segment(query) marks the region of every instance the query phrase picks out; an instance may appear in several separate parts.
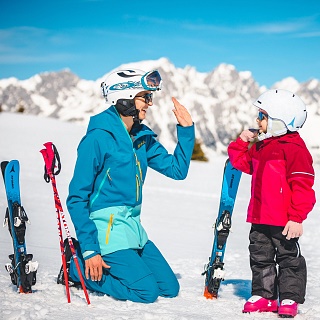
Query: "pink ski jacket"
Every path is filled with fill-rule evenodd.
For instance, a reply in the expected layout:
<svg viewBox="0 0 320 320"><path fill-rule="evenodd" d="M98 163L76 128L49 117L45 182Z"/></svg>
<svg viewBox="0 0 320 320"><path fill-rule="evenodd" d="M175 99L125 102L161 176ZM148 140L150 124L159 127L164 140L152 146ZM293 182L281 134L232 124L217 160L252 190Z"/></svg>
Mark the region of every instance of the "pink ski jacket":
<svg viewBox="0 0 320 320"><path fill-rule="evenodd" d="M248 150L249 143L243 141L239 138L235 141L230 143L228 150L229 157L233 166L243 172L252 175L251 190L251 197L248 209L247 218L247 222L258 224L264 224L278 226L285 226L289 220L300 223L307 218L307 214L312 210L316 201L315 197L315 193L312 188L314 183L314 170L312 165L313 161L311 156L304 142L298 133L296 132L277 137L272 137L256 143Z"/></svg>

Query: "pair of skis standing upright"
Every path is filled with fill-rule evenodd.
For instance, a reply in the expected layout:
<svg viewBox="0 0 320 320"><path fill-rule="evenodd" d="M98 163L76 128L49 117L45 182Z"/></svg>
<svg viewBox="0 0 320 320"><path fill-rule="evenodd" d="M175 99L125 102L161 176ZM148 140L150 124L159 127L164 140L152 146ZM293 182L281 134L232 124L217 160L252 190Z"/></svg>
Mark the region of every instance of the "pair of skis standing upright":
<svg viewBox="0 0 320 320"><path fill-rule="evenodd" d="M6 269L10 274L12 283L17 286L19 292L24 293L32 293L31 287L36 283L36 276L38 265L37 261L32 261L33 255L27 253L25 237L26 225L29 221L26 213L21 203L19 181L19 162L16 160L1 162L1 170L3 175L8 204L6 212L4 225L7 225L13 241L14 253L8 256L12 263L5 264ZM231 218L238 188L241 176L241 172L233 167L227 158L224 169L219 209L217 218L214 227L214 237L212 251L211 255L203 273L205 276L205 285L204 296L209 299L217 298L221 282L224 280L224 256L227 240L231 226ZM61 219L65 228L70 248L79 274L82 287L88 304L91 304L88 295L80 269L74 246L72 240L64 215L56 186L55 176L60 172L61 167L59 155L56 148L51 142L44 143L45 149L41 150L45 163L45 177L46 182L52 182L56 209L61 252L64 277L68 302L70 302L70 293L68 283L68 279L64 246L62 235Z"/></svg>

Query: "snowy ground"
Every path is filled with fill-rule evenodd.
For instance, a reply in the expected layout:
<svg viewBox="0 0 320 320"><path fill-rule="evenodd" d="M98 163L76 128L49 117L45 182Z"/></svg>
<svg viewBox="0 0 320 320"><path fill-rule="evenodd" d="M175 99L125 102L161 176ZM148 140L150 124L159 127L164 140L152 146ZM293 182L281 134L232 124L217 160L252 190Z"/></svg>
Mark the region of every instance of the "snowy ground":
<svg viewBox="0 0 320 320"><path fill-rule="evenodd" d="M249 226L245 221L250 185L250 177L243 175L234 212L232 232L229 238L225 257L227 276L221 287L219 299L214 301L203 298L204 278L201 274L211 252L213 232L211 227L216 217L220 192L222 171L225 157L212 157L209 163L192 162L188 178L180 182L168 179L150 170L145 184L142 222L151 238L162 251L178 277L181 287L180 295L174 299L159 298L155 303L149 305L117 301L110 297L90 292L91 306L87 306L82 290L71 289L71 304L67 303L64 287L56 284L56 277L61 264L54 204L51 185L45 183L43 176L43 160L39 152L44 142L51 141L58 147L62 163L62 171L57 178L58 191L64 207L67 191L75 160L77 144L85 131L84 127L51 119L23 115L0 113L0 161L18 159L21 167L21 192L22 202L32 223L27 228L27 249L40 264L37 279L33 294L18 294L11 284L9 276L3 266L9 261L7 257L12 251L11 239L6 228L0 229L0 319L125 319L233 319L277 319L277 314L241 314L243 304L250 295L250 273L248 255L248 236ZM319 279L320 257L317 243L320 243L319 220L319 203L304 224L304 234L300 241L301 247L308 264L308 282L306 302L299 307L300 312L296 319L320 319L320 290ZM6 202L3 184L0 182L0 212L5 213ZM315 187L319 200L320 180L317 178ZM317 177L319 176L320 168L316 167ZM71 223L68 224L74 235Z"/></svg>

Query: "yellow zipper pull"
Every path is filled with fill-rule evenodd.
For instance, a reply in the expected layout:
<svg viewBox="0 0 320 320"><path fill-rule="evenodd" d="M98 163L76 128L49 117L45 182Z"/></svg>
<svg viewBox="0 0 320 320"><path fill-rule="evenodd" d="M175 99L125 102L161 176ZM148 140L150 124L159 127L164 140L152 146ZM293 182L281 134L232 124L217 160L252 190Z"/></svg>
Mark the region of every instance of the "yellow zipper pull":
<svg viewBox="0 0 320 320"><path fill-rule="evenodd" d="M140 196L140 184L141 186L140 180L137 174L136 175L136 201L138 201Z"/></svg>
<svg viewBox="0 0 320 320"><path fill-rule="evenodd" d="M140 161L139 161L137 156L135 152L134 153L136 160L136 164L138 167L139 172L141 181L143 181L142 170L140 165Z"/></svg>
<svg viewBox="0 0 320 320"><path fill-rule="evenodd" d="M108 224L107 232L106 237L106 243L107 245L109 241L110 231L111 233L111 228L113 224L113 220L114 214L111 214L110 217Z"/></svg>

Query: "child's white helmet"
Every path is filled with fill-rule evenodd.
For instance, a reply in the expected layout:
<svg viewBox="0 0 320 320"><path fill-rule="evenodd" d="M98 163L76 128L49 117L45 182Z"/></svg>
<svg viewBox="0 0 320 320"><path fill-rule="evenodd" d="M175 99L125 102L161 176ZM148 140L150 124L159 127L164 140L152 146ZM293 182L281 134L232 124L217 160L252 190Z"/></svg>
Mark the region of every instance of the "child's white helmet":
<svg viewBox="0 0 320 320"><path fill-rule="evenodd" d="M298 131L302 127L305 122L307 117L307 113L305 104L298 96L291 92L286 90L277 89L273 89L267 91L258 97L253 103L257 108L265 110L268 114L268 129L273 136L277 136L285 134L288 130L292 132ZM279 123L280 120L284 125L284 126ZM275 128L272 129L272 122Z"/></svg>
<svg viewBox="0 0 320 320"><path fill-rule="evenodd" d="M160 74L157 70L153 70L147 73L141 70L137 69L131 69L129 70L118 70L108 75L105 81L101 83L101 87L102 93L106 100L114 105L116 104L118 99L133 99L139 92L144 91L153 91L160 90L162 82Z"/></svg>

